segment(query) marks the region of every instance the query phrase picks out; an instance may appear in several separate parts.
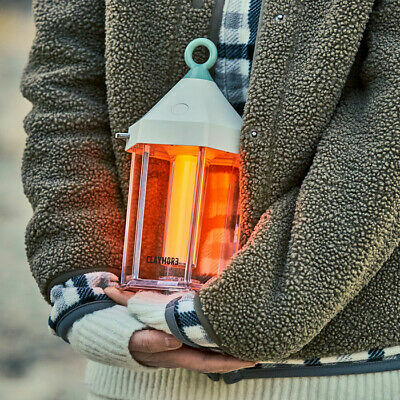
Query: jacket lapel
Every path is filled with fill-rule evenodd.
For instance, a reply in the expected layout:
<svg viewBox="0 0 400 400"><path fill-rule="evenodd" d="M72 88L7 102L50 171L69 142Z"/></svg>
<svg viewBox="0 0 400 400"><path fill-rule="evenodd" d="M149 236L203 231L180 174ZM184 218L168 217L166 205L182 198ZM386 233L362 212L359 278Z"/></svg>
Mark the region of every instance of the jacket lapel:
<svg viewBox="0 0 400 400"><path fill-rule="evenodd" d="M318 143L323 132L334 112L361 43L371 9L374 1L344 0L333 0L305 2L290 0L264 0L263 13L263 24L259 31L257 47L251 76L247 102L244 111L244 124L241 138L242 160L242 200L244 209L251 209L255 211L249 220L245 214L243 221L243 231L249 233L253 229L259 218L274 201L295 186L300 185L310 166ZM257 132L256 138L250 133Z"/></svg>
<svg viewBox="0 0 400 400"><path fill-rule="evenodd" d="M331 118L361 41L373 1L345 0L331 0L307 2L295 0L263 0L262 11L248 97L243 116L244 120L241 142L243 165L243 198L259 211L252 215L259 215L279 196L301 181L309 166L321 133ZM110 122L112 133L126 131L128 127L147 112L187 71L182 55L188 42L197 37L207 37L210 33L210 21L213 21L218 0L205 0L201 2L166 0L149 1L145 0L106 0L106 49L105 54L107 90ZM126 199L129 162L122 143L112 139L123 193ZM274 150L279 142L283 143L288 152L278 155ZM206 57L206 52L199 54L199 63ZM259 133L256 141L250 133L255 131ZM255 180L254 176L262 177L262 184ZM248 222L253 227L256 220Z"/></svg>

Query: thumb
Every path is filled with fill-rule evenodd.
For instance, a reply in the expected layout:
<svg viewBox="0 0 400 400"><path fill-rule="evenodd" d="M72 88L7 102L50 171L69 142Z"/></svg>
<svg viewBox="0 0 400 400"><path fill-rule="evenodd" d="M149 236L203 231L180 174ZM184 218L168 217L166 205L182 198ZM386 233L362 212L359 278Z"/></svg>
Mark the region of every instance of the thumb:
<svg viewBox="0 0 400 400"><path fill-rule="evenodd" d="M182 347L182 343L178 341L175 337L158 330L153 330L143 329L145 330L136 331L131 337L129 345L130 352L156 353L161 352L175 350Z"/></svg>
<svg viewBox="0 0 400 400"><path fill-rule="evenodd" d="M104 289L104 293L112 300L118 304L125 306L127 306L129 299L135 295L136 294L128 291L120 290L119 288L110 286L112 287L107 287Z"/></svg>

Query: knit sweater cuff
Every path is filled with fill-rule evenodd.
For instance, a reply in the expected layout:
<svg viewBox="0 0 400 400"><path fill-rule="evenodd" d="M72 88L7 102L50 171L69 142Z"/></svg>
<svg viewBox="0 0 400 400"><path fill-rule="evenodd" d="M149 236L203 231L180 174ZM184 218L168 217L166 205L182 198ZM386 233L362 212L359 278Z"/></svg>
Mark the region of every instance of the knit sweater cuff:
<svg viewBox="0 0 400 400"><path fill-rule="evenodd" d="M104 364L147 372L156 371L160 368L144 366L132 358L128 348L131 335L136 331L146 328L146 326L129 314L126 307L118 305L109 308L100 310L86 315L82 318L74 323L68 334L68 339L71 345L78 353L91 360Z"/></svg>

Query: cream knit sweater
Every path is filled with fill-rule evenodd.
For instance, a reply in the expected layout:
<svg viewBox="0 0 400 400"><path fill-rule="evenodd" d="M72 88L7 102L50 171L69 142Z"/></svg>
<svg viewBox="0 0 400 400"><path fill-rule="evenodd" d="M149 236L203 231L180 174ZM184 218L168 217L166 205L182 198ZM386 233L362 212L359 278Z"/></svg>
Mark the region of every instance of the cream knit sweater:
<svg viewBox="0 0 400 400"><path fill-rule="evenodd" d="M257 379L245 380L229 385L222 381L214 382L204 374L182 369L170 369L147 367L138 364L131 356L128 349L129 340L133 332L144 328L143 324L131 316L126 307L118 306L94 312L75 322L69 333L68 338L73 348L89 359L85 379L88 389L88 400L100 399L117 400L240 400L248 399L255 400L388 400L400 400L400 370L376 373L325 377Z"/></svg>

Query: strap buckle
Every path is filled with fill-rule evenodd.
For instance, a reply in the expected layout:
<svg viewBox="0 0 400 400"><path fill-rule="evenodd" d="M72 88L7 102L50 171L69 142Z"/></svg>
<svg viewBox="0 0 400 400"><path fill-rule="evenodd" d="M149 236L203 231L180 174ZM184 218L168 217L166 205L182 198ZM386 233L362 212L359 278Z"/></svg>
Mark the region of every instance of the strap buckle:
<svg viewBox="0 0 400 400"><path fill-rule="evenodd" d="M209 373L205 374L212 380L215 381L219 381L221 377L226 384L231 384L236 383L242 380L243 378L242 371L240 370L235 370L237 371L233 371L226 373L221 374L219 373Z"/></svg>

